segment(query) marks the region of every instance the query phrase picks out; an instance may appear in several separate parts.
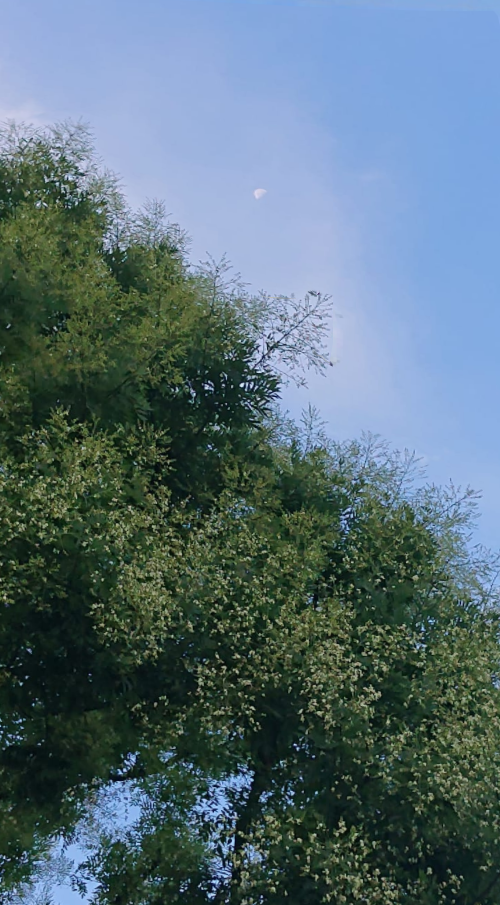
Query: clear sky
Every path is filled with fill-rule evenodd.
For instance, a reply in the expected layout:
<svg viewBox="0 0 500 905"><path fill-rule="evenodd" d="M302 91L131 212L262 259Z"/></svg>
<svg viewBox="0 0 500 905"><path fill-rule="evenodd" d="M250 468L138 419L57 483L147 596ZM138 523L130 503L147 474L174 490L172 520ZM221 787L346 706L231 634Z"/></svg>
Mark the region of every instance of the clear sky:
<svg viewBox="0 0 500 905"><path fill-rule="evenodd" d="M191 233L193 259L226 254L253 288L286 293L318 289L330 293L341 318L335 320L334 355L341 360L323 380L312 379L308 392L286 397L294 412L310 400L318 406L336 438L355 437L365 428L425 456L432 480L470 484L484 492L478 540L500 547L500 425L497 412L500 387L500 25L496 0L424 2L375 3L278 0L88 0L75 4L61 0L18 0L3 7L0 59L0 116L39 121L81 117L93 126L101 155L120 175L133 204L152 196L165 198L171 216ZM268 190L259 202L251 194L259 186ZM462 4L477 11L451 11Z"/></svg>
<svg viewBox="0 0 500 905"><path fill-rule="evenodd" d="M348 439L367 429L426 458L431 479L471 485L484 492L478 540L500 548L500 25L493 2L477 3L475 12L443 11L461 1L443 0L440 11L416 10L402 0L391 10L365 0L365 5L285 0L82 0L20 0L3 6L0 60L0 116L40 122L82 117L94 127L98 148L108 165L121 173L128 196L136 205L147 196L164 198L173 217L193 235L193 259L226 254L254 289L301 294L312 288L331 293L339 319L335 320L334 355L341 360L323 380L312 379L308 392L286 397L294 412L309 401L318 406L335 437ZM252 191L260 186L268 193L257 202ZM73 899L61 892L61 905Z"/></svg>

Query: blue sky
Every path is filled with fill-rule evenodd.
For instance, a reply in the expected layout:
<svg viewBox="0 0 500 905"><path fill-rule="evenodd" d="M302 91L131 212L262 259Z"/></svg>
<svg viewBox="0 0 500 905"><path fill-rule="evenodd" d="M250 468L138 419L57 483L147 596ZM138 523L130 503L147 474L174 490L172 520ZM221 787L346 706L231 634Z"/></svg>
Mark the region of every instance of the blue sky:
<svg viewBox="0 0 500 905"><path fill-rule="evenodd" d="M403 0L386 5L282 0L104 0L70 4L61 0L20 0L3 8L0 60L0 115L42 122L80 116L94 127L99 151L109 166L118 171L133 204L152 196L164 198L172 215L193 237L193 259L226 254L254 289L301 294L311 288L330 293L340 318L335 321L334 354L340 361L324 379L311 379L308 392L287 394L293 412L310 401L319 407L334 436L346 439L368 429L425 457L432 480L470 484L483 491L479 540L500 547L500 426L497 413L500 384L500 23L493 0L477 3L475 12L444 11L461 0L435 0L433 12ZM258 203L251 194L257 186L268 190Z"/></svg>

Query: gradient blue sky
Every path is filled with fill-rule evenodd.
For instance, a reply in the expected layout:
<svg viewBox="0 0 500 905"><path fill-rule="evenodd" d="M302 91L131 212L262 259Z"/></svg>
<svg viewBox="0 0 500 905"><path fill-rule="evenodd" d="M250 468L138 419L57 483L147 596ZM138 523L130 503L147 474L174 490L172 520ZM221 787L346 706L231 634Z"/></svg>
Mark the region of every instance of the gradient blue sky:
<svg viewBox="0 0 500 905"><path fill-rule="evenodd" d="M286 0L99 0L70 4L65 0L18 0L2 9L2 48L0 52L0 116L41 122L80 116L94 126L99 152L118 173L133 204L149 196L163 197L172 216L193 235L193 259L225 253L254 289L301 294L312 287L330 293L342 318L335 322L335 356L341 360L323 380L311 379L309 392L286 396L294 412L310 400L319 407L334 436L346 439L368 429L425 457L432 480L470 484L484 492L478 540L500 547L500 492L498 399L500 386L500 22L494 11L460 12L380 8L366 0L366 7ZM268 190L258 203L251 194L257 186Z"/></svg>

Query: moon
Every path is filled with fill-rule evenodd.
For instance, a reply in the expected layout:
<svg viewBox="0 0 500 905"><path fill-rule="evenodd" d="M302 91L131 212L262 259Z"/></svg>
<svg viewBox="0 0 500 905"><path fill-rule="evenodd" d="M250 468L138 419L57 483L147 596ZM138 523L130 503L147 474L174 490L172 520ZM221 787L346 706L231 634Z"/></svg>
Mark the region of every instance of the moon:
<svg viewBox="0 0 500 905"><path fill-rule="evenodd" d="M258 189L254 190L253 195L256 200L260 200L267 192L268 191L262 188L256 188Z"/></svg>

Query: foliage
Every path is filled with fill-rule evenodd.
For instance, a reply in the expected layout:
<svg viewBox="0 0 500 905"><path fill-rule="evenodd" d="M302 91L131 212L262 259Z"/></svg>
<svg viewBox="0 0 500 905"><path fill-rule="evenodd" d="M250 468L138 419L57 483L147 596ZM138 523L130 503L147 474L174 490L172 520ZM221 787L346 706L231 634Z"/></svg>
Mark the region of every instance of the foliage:
<svg viewBox="0 0 500 905"><path fill-rule="evenodd" d="M45 132L6 131L0 156L0 448L0 861L4 901L17 904L64 846L76 841L84 853L82 864L64 867L75 887L98 905L158 905L162 902L223 905L352 903L489 904L500 903L500 710L496 562L485 551L469 549L476 496L422 484L414 458L395 455L374 439L341 444L328 440L312 412L298 428L276 412L282 381L301 378L305 367L325 367L322 339L328 299L310 292L304 301L250 295L225 262L190 267L185 236L166 222L163 206L151 203L137 216L128 211L115 179L101 170L83 128L58 127ZM126 820L120 809L123 796L132 804Z"/></svg>

